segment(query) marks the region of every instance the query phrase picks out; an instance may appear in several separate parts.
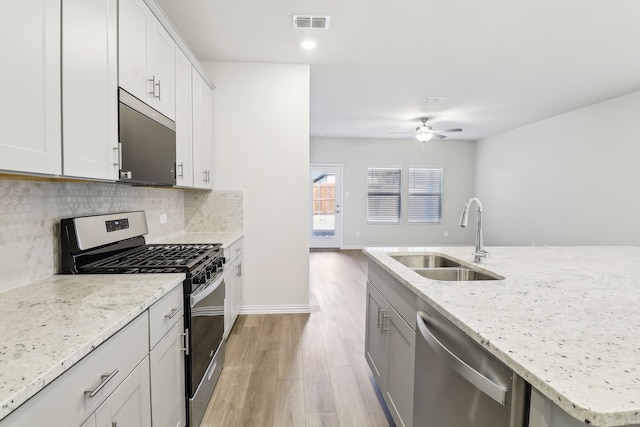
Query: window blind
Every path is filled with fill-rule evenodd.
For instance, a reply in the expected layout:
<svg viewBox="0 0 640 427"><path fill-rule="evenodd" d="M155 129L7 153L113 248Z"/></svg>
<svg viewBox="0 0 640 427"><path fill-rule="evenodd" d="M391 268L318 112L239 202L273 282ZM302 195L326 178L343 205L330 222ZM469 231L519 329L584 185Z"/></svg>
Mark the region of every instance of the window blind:
<svg viewBox="0 0 640 427"><path fill-rule="evenodd" d="M443 168L409 168L408 215L408 219L409 223L442 223Z"/></svg>
<svg viewBox="0 0 640 427"><path fill-rule="evenodd" d="M400 223L402 168L368 168L368 177L367 222L372 223Z"/></svg>

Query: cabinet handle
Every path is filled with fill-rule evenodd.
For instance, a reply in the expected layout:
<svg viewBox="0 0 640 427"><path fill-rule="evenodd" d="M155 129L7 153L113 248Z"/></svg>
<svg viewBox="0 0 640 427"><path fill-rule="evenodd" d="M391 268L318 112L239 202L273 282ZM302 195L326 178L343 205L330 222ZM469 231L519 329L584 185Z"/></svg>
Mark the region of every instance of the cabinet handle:
<svg viewBox="0 0 640 427"><path fill-rule="evenodd" d="M184 170L184 166L182 161L178 166L180 169L180 173L176 176L179 178L184 178L183 174Z"/></svg>
<svg viewBox="0 0 640 427"><path fill-rule="evenodd" d="M180 334L180 335L184 337L184 343L185 343L184 347L179 350L184 351L186 356L190 355L189 354L189 329L185 329L185 332Z"/></svg>
<svg viewBox="0 0 640 427"><path fill-rule="evenodd" d="M165 318L168 319L172 319L180 310L180 308L173 308L169 314L165 315Z"/></svg>
<svg viewBox="0 0 640 427"><path fill-rule="evenodd" d="M122 160L121 143L118 143L118 146L114 147L113 148L114 152L117 152L116 157L116 162L112 165L117 166L120 168L121 163L122 165Z"/></svg>
<svg viewBox="0 0 640 427"><path fill-rule="evenodd" d="M161 100L161 83L159 79L158 82L155 84L158 88L158 95L157 97L160 102ZM155 94L155 89L154 92ZM154 96L155 98L155 95Z"/></svg>
<svg viewBox="0 0 640 427"><path fill-rule="evenodd" d="M237 277L238 277L242 276L242 264L240 263L237 267Z"/></svg>
<svg viewBox="0 0 640 427"><path fill-rule="evenodd" d="M95 397L100 391L119 371L118 369L115 369L112 373L108 374L102 374L101 377L101 383L96 387L92 389L85 389L84 394L91 398Z"/></svg>
<svg viewBox="0 0 640 427"><path fill-rule="evenodd" d="M380 329L382 325L382 323L381 316L383 311L381 307L378 307L377 324L378 329Z"/></svg>
<svg viewBox="0 0 640 427"><path fill-rule="evenodd" d="M155 98L155 89L156 85L155 80L155 75L151 77L153 78L147 80L152 83L152 87L151 85L152 91L148 92L150 94Z"/></svg>
<svg viewBox="0 0 640 427"><path fill-rule="evenodd" d="M388 325L385 329L385 320L388 320L389 318L390 317L383 313L385 312L383 310L382 323L382 328L381 333L384 334L384 332L388 332L389 330Z"/></svg>

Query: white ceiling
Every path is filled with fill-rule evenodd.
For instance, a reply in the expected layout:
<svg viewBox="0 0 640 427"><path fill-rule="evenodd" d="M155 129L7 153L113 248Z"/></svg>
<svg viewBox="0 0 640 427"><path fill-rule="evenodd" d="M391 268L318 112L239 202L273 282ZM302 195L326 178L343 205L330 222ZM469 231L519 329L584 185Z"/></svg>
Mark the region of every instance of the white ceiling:
<svg viewBox="0 0 640 427"><path fill-rule="evenodd" d="M462 127L465 132L450 135L449 139L477 139L640 89L640 0L203 0L156 0L201 61L237 61L311 64L311 136L373 138L404 138L388 132L411 131L419 124L418 117L429 116L435 129ZM294 29L291 22L294 14L331 15L329 30ZM313 51L304 51L298 44L308 38L316 40L319 46ZM448 96L447 100L439 103L421 102L425 96Z"/></svg>

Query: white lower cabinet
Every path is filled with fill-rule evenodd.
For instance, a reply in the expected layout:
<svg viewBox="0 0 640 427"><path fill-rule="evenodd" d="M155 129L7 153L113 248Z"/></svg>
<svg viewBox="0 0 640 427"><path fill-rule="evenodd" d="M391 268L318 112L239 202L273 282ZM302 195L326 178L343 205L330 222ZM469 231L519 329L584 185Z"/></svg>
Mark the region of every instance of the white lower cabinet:
<svg viewBox="0 0 640 427"><path fill-rule="evenodd" d="M399 283L369 263L369 280L367 289L365 357L396 425L409 427L413 425L415 343L416 337L415 329L407 321L415 318L417 310L414 296Z"/></svg>
<svg viewBox="0 0 640 427"><path fill-rule="evenodd" d="M186 423L186 407L185 388L183 294L181 285L156 302L122 329L87 355L26 402L0 421L0 427L49 427L54 426L75 427L184 427Z"/></svg>
<svg viewBox="0 0 640 427"><path fill-rule="evenodd" d="M242 267L242 238L241 238L225 249L225 257L227 261L225 268L225 290L226 294L225 299L225 324L224 337L228 336L240 312L242 301L242 288L243 284Z"/></svg>
<svg viewBox="0 0 640 427"><path fill-rule="evenodd" d="M51 426L51 419L61 426L75 426L80 425L91 416L118 386L140 363L148 353L148 320L145 312L78 362L67 371L22 405L0 422L0 427Z"/></svg>
<svg viewBox="0 0 640 427"><path fill-rule="evenodd" d="M186 425L185 370L183 344L183 319L181 315L176 324L152 350L150 354L150 371L152 420L154 427L182 427Z"/></svg>
<svg viewBox="0 0 640 427"><path fill-rule="evenodd" d="M128 376L98 409L81 427L151 427L151 417L148 409L150 405L149 382L149 357L145 357L135 370Z"/></svg>

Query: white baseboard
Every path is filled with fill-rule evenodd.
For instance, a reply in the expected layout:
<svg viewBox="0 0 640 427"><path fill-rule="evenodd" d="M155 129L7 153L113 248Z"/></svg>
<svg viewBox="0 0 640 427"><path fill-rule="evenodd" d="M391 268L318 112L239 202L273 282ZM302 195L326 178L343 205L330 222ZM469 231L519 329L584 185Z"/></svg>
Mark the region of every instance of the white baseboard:
<svg viewBox="0 0 640 427"><path fill-rule="evenodd" d="M311 313L311 308L309 304L300 304L298 305L243 305L240 310L240 314L286 314L307 313Z"/></svg>

